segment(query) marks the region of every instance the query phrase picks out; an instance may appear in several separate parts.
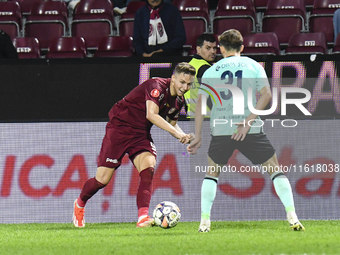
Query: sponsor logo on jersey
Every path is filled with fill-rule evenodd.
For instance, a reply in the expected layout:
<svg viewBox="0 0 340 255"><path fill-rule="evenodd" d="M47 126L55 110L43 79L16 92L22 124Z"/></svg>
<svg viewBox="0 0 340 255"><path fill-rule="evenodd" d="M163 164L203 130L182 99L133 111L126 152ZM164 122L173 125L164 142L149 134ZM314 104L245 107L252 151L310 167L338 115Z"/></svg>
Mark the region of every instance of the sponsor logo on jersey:
<svg viewBox="0 0 340 255"><path fill-rule="evenodd" d="M159 102L160 101L164 98L164 94L161 94L159 98Z"/></svg>
<svg viewBox="0 0 340 255"><path fill-rule="evenodd" d="M169 114L171 114L177 109L174 107L170 109L168 113Z"/></svg>

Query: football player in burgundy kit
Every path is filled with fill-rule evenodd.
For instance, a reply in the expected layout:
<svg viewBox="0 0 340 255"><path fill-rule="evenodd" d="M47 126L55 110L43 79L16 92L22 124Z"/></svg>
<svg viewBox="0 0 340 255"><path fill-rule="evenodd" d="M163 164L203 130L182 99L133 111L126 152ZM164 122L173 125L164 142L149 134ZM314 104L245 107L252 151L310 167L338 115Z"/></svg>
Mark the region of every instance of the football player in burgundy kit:
<svg viewBox="0 0 340 255"><path fill-rule="evenodd" d="M169 78L160 78L150 79L135 88L126 96L112 107L109 113L109 121L106 127L106 132L98 159L96 176L86 181L79 196L74 202L73 224L77 227L85 227L84 212L84 208L87 201L99 190L105 187L109 182L115 170L120 166L123 156L127 153L140 175L140 181L137 194L137 200L138 216L137 227L150 227L153 223L153 219L148 216L152 190L152 183L155 164L156 166L156 148L153 143L150 132L152 125L155 125L168 132L184 144L189 143L193 138L189 134L185 134L177 124L178 116L184 102L184 93L188 91L194 80L196 71L194 67L187 63L180 63L175 68L173 75Z"/></svg>

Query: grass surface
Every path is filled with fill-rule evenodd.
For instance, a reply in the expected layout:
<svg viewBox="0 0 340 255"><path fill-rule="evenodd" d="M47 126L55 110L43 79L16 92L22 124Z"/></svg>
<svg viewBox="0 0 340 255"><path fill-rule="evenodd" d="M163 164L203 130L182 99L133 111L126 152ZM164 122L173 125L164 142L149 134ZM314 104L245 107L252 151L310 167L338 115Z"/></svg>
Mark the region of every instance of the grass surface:
<svg viewBox="0 0 340 255"><path fill-rule="evenodd" d="M72 224L0 224L0 254L23 254L27 255L34 254L91 254L95 255L108 254L193 254L340 254L340 221L302 221L307 230L303 232L292 232L286 221L243 221L239 222L213 222L211 233L197 233L198 222L180 222L175 228L166 230L156 227L145 229L137 229L134 223L103 223L93 224L87 223L85 228L81 229L74 228Z"/></svg>

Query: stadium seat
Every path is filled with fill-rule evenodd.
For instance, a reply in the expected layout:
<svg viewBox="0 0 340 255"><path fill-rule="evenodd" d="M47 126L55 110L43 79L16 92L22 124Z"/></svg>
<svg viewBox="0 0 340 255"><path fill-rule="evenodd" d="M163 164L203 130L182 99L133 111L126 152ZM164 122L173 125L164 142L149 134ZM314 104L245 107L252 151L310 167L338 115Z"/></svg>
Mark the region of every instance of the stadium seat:
<svg viewBox="0 0 340 255"><path fill-rule="evenodd" d="M209 17L209 13L208 4L207 0L195 1L197 0L175 0L171 3L178 8L181 14L185 29L187 41L186 42L186 46L189 47L192 45L194 38L208 31Z"/></svg>
<svg viewBox="0 0 340 255"><path fill-rule="evenodd" d="M196 1L198 0L173 0L172 4L178 8L181 13L182 17L191 17L200 18L198 19L204 18L209 24L209 12L208 1L206 0Z"/></svg>
<svg viewBox="0 0 340 255"><path fill-rule="evenodd" d="M313 10L312 8L311 13L309 19L309 28L310 32L322 32L325 34L327 43L329 44L333 44L334 40L334 35L333 16L334 12L339 8L340 8L340 2L337 0L324 0L322 1L314 1Z"/></svg>
<svg viewBox="0 0 340 255"><path fill-rule="evenodd" d="M22 15L24 15L25 16L30 14L31 9L35 3L39 2L43 2L46 0L10 0L8 1L18 2L20 6Z"/></svg>
<svg viewBox="0 0 340 255"><path fill-rule="evenodd" d="M113 6L110 0L82 0L77 4L71 25L72 36L83 37L89 50L96 49L100 42L102 38L114 35L113 34L114 19L113 10Z"/></svg>
<svg viewBox="0 0 340 255"><path fill-rule="evenodd" d="M131 37L123 36L112 36L114 37L110 37L104 38L102 39L98 46L98 50L94 53L94 57L129 57L133 55L133 49Z"/></svg>
<svg viewBox="0 0 340 255"><path fill-rule="evenodd" d="M332 54L340 54L340 36L338 35L334 44L334 46L332 50Z"/></svg>
<svg viewBox="0 0 340 255"><path fill-rule="evenodd" d="M46 55L46 58L82 58L86 57L86 46L85 41L83 38L79 37L60 37L62 38L57 38L52 40L49 46L48 51Z"/></svg>
<svg viewBox="0 0 340 255"><path fill-rule="evenodd" d="M304 0L269 0L267 7L262 20L262 32L274 32L278 36L279 42L281 46L285 46L288 44L290 36L294 34L305 31L306 14L306 10Z"/></svg>
<svg viewBox="0 0 340 255"><path fill-rule="evenodd" d="M243 46L244 44L244 49L242 53L242 55L280 55L280 51L279 42L277 37L275 33L255 33L257 34L252 34L244 37Z"/></svg>
<svg viewBox="0 0 340 255"><path fill-rule="evenodd" d="M188 55L191 56L192 56L197 53L196 49L197 45L196 40L197 42L197 38L201 35L199 35L195 37L191 46L188 52ZM219 46L218 41L218 35L214 34L211 34L215 37L217 45L218 46ZM218 47L216 53L216 55L220 55L221 53L219 47Z"/></svg>
<svg viewBox="0 0 340 255"><path fill-rule="evenodd" d="M326 54L327 52L327 46L325 36L324 34L320 32L321 33L298 33L291 36L288 46L285 51L286 54Z"/></svg>
<svg viewBox="0 0 340 255"><path fill-rule="evenodd" d="M19 4L16 2L0 2L0 29L1 29L7 33L12 39L16 37L20 36L20 32L22 28L22 19L21 10Z"/></svg>
<svg viewBox="0 0 340 255"><path fill-rule="evenodd" d="M40 49L39 42L37 38L26 38L23 37L19 38L14 38L13 40L13 44L14 46L17 50L18 55L20 59L33 58L40 58Z"/></svg>
<svg viewBox="0 0 340 255"><path fill-rule="evenodd" d="M266 9L268 2L268 0L254 0L255 6L257 11L264 11Z"/></svg>
<svg viewBox="0 0 340 255"><path fill-rule="evenodd" d="M119 35L124 36L128 36L133 37L134 21L135 12L141 7L145 5L145 2L141 1L133 1L128 4L128 5L125 13L122 14L120 19L118 23Z"/></svg>
<svg viewBox="0 0 340 255"><path fill-rule="evenodd" d="M65 1L48 1L35 3L32 7L30 14L27 17L25 24L25 37L33 37L38 39L40 44L41 49L46 50L53 39L65 36L68 28L67 13L67 7Z"/></svg>
<svg viewBox="0 0 340 255"><path fill-rule="evenodd" d="M220 0L217 7L213 21L213 32L216 34L222 34L226 30L231 29L235 29L239 30L242 34L244 36L251 34L252 32L256 32L256 28L257 20L256 16L255 7L253 0Z"/></svg>
<svg viewBox="0 0 340 255"><path fill-rule="evenodd" d="M312 9L314 2L314 0L304 0L306 8L308 11Z"/></svg>

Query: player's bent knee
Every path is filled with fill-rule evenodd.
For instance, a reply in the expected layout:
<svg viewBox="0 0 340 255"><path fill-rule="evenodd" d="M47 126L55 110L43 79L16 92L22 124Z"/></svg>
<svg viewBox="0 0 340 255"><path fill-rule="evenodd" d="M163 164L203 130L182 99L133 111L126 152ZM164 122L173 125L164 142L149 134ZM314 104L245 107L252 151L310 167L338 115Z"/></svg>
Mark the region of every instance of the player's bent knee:
<svg viewBox="0 0 340 255"><path fill-rule="evenodd" d="M114 171L115 171L115 168L99 167L97 169L96 177L95 177L97 181L101 183L106 186L110 181Z"/></svg>

